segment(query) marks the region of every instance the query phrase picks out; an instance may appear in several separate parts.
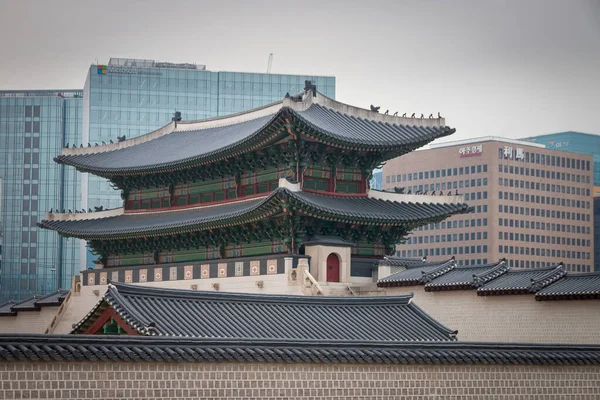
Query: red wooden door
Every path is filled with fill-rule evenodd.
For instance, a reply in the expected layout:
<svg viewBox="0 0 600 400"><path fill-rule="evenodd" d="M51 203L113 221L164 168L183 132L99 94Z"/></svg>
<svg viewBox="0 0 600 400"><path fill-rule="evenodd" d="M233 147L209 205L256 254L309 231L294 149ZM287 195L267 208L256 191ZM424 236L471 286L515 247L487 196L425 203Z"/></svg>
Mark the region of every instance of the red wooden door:
<svg viewBox="0 0 600 400"><path fill-rule="evenodd" d="M339 267L339 259L337 255L332 252L327 258L326 265L327 263L327 282L339 282L339 274L340 276Z"/></svg>

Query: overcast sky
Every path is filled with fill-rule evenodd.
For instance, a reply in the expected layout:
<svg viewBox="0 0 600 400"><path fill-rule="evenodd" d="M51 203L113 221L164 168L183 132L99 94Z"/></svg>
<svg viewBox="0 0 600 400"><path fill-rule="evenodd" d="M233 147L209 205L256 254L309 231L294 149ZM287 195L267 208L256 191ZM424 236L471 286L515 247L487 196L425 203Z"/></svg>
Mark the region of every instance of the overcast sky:
<svg viewBox="0 0 600 400"><path fill-rule="evenodd" d="M266 70L269 53L274 53L272 73L334 75L337 79L337 100L366 108L372 103L386 110L429 115L439 111L457 132L451 139L462 139L489 135L517 137L568 130L600 134L600 0L486 1L400 1L311 1L220 1L47 0L0 0L0 89L82 88L89 64L107 63L109 57L145 58L166 61L205 64L209 70L262 72Z"/></svg>

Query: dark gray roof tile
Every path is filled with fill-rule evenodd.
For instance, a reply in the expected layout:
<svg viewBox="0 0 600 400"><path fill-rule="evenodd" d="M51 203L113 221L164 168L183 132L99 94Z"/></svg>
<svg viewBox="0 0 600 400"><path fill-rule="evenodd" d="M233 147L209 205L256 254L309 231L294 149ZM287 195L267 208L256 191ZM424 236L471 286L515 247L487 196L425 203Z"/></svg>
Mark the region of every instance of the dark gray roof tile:
<svg viewBox="0 0 600 400"><path fill-rule="evenodd" d="M103 300L96 308L110 307L133 328L143 335L207 338L260 339L357 340L395 341L435 341L454 340L456 334L430 317L410 301L412 296L382 297L329 297L264 295L167 289L121 284L110 285ZM74 333L84 332L97 316L96 310L92 310L74 329Z"/></svg>
<svg viewBox="0 0 600 400"><path fill-rule="evenodd" d="M259 143L265 144L279 140L278 133L287 120L309 126L321 140L338 143L342 145L370 150L376 149L391 152L396 156L409 152L437 138L452 134L455 130L445 126L426 126L404 125L361 118L317 104L311 104L306 110L297 110L284 105L280 109L273 108L272 114L264 115L247 121L234 124L227 124L228 116L221 119L220 126L195 130L179 130L145 142L107 152L103 146L92 148L98 152L88 154L89 149L81 150L86 154L65 154L54 158L57 162L71 165L83 170L106 176L115 175L130 175L144 173L149 171L160 172L175 168L183 168L192 164L200 164L244 150ZM254 110L245 113L251 118ZM392 119L405 122L406 119L394 118ZM180 126L185 128L186 122L181 122Z"/></svg>
<svg viewBox="0 0 600 400"><path fill-rule="evenodd" d="M178 338L135 336L49 335L0 335L0 362L38 361L61 362L67 361L166 362L237 362L371 364L433 364L508 365L600 365L600 345L538 344L443 342L407 342L324 340L231 339L213 338Z"/></svg>
<svg viewBox="0 0 600 400"><path fill-rule="evenodd" d="M535 296L536 300L568 300L591 299L600 299L600 273L572 274L567 272L567 275L537 292Z"/></svg>
<svg viewBox="0 0 600 400"><path fill-rule="evenodd" d="M425 291L455 290L474 289L503 274L510 268L505 260L496 263L474 266L459 266L425 284Z"/></svg>
<svg viewBox="0 0 600 400"><path fill-rule="evenodd" d="M533 293L549 285L557 280L562 278L566 273L562 263L561 265L545 268L522 270L510 270L498 277L488 282L477 289L478 295L482 296L489 295L520 294Z"/></svg>
<svg viewBox="0 0 600 400"><path fill-rule="evenodd" d="M405 270L396 273L378 280L377 286L382 287L407 286L418 285L423 285L435 278L444 274L456 268L456 261L453 259L437 262L421 262L421 265L415 264L408 264Z"/></svg>
<svg viewBox="0 0 600 400"><path fill-rule="evenodd" d="M469 211L467 204L444 204L393 202L374 198L325 195L303 192L293 192L285 188L279 188L266 197L217 205L163 212L133 213L108 218L84 220L44 220L39 223L39 227L55 230L62 234L86 239L114 237L119 235L132 236L143 234L160 234L177 229L186 228L202 229L227 223L233 220L242 220L265 217L274 207L282 207L281 198L288 199L304 211L325 213L340 220L350 220L354 222L381 224L387 223L400 224L409 224Z"/></svg>

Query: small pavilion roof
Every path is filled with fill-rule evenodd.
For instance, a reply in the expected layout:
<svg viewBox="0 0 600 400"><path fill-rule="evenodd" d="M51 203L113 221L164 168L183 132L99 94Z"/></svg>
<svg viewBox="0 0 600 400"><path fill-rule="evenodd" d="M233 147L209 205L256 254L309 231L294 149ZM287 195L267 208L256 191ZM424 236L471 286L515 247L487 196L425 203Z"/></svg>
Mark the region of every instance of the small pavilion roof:
<svg viewBox="0 0 600 400"><path fill-rule="evenodd" d="M510 270L485 284L477 289L477 294L481 296L492 295L519 294L534 293L562 278L566 273L564 266L560 263L559 265L546 268L531 269L525 270Z"/></svg>
<svg viewBox="0 0 600 400"><path fill-rule="evenodd" d="M550 300L570 300L593 299L600 299L600 273L573 274L569 273L559 280L536 292L535 297L537 301Z"/></svg>
<svg viewBox="0 0 600 400"><path fill-rule="evenodd" d="M68 292L64 290L59 290L55 292L47 295L37 295L17 302L11 301L0 305L0 316L15 316L20 311L38 311L45 306L58 306L62 303Z"/></svg>
<svg viewBox="0 0 600 400"><path fill-rule="evenodd" d="M63 235L78 237L84 239L117 239L127 237L168 234L175 231L209 229L259 220L281 211L287 201L306 214L326 216L337 221L361 224L391 225L416 224L470 211L469 207L463 203L404 202L404 195L395 195L396 201L385 200L369 197L340 196L294 191L284 187L280 187L267 196L217 205L211 205L185 209L160 212L132 213L103 218L88 219L102 213L82 214L66 214L67 219L55 219L55 214L47 214L47 218L39 223L40 227L57 231ZM82 219L68 219L72 217Z"/></svg>
<svg viewBox="0 0 600 400"><path fill-rule="evenodd" d="M393 274L378 280L377 285L379 287L411 286L416 285L423 285L435 278L452 270L457 266L456 261L453 259L436 262L427 262L421 261L420 264L416 263L412 264L406 264L406 269ZM386 265L385 260L379 263Z"/></svg>
<svg viewBox="0 0 600 400"><path fill-rule="evenodd" d="M379 261L379 265L385 266L409 268L415 266L422 266L427 262L426 258L420 258L422 257L417 258L403 257L388 256L383 259Z"/></svg>
<svg viewBox="0 0 600 400"><path fill-rule="evenodd" d="M505 260L501 260L500 262L475 266L458 266L425 284L425 291L463 290L464 289L474 289L499 276L505 273L509 270L508 264Z"/></svg>
<svg viewBox="0 0 600 400"><path fill-rule="evenodd" d="M250 294L169 289L115 283L110 284L104 298L74 328L72 333L84 333L107 308L111 308L118 316L141 335L177 337L206 338L295 340L336 340L419 341L454 341L456 334L433 319L411 302L412 295L381 297L324 297Z"/></svg>
<svg viewBox="0 0 600 400"><path fill-rule="evenodd" d="M117 143L93 147L63 149L62 154L55 158L56 162L74 166L82 171L94 173L102 176L131 175L171 171L200 165L220 160L274 143L289 133L293 126L298 129L294 134L303 133L313 140L331 144L341 149L358 149L366 151L384 151L395 157L420 147L438 138L452 134L455 130L444 125L445 119L405 118L380 114L344 104L328 98L320 93L304 95L302 99L287 97L280 102L246 112L230 116L199 121L184 121L173 123L146 135Z"/></svg>

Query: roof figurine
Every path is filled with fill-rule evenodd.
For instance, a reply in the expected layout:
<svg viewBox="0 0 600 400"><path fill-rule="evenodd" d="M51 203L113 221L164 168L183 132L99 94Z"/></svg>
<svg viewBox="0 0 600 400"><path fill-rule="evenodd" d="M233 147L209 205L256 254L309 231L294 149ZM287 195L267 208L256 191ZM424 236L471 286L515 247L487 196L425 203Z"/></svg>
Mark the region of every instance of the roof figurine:
<svg viewBox="0 0 600 400"><path fill-rule="evenodd" d="M365 110L335 101L319 93L311 82L306 82L305 92L297 96L287 96L280 102L230 116L197 121L182 121L176 111L171 123L147 135L97 147L66 149L54 159L60 163L109 179L114 187L122 191L123 207L109 210L98 206L93 213L48 214L38 226L56 231L62 235L86 239L104 267L120 267L210 260L285 253L300 254L304 244L318 237L335 237L352 247L350 256L374 261L393 251L396 243L414 229L424 224L439 222L452 215L471 211L460 196L434 196L379 192L369 188L369 180L373 169L385 161L416 149L436 139L454 133L443 119L411 119Z"/></svg>

